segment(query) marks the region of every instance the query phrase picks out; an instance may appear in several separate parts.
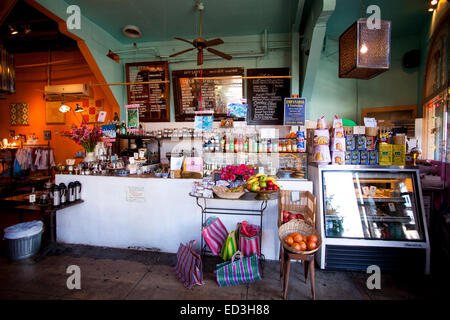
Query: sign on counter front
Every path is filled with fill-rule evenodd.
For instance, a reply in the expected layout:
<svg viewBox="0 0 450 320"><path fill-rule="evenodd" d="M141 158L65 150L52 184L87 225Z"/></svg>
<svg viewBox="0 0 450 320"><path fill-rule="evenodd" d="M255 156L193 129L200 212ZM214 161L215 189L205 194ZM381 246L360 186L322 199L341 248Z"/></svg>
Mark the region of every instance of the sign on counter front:
<svg viewBox="0 0 450 320"><path fill-rule="evenodd" d="M305 116L306 102L306 98L285 98L284 103L284 126L305 126Z"/></svg>

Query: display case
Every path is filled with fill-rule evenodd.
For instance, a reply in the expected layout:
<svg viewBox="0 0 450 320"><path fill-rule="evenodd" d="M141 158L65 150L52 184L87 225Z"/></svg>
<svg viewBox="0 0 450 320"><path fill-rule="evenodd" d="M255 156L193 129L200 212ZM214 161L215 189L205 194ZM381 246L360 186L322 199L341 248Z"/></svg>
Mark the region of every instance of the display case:
<svg viewBox="0 0 450 320"><path fill-rule="evenodd" d="M314 184L314 192L318 200L317 225L323 240L323 245L317 256L321 269L366 270L369 265L377 265L383 270L400 270L404 268L416 268L429 273L429 245L427 229L424 214L419 174L419 170L415 167L375 166L351 166L315 165L309 167L309 176Z"/></svg>

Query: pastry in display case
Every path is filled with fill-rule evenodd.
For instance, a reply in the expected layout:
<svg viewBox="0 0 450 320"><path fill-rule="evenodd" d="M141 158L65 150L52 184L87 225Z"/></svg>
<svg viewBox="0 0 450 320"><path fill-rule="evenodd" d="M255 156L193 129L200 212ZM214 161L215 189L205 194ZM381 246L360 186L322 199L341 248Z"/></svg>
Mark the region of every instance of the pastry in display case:
<svg viewBox="0 0 450 320"><path fill-rule="evenodd" d="M318 257L321 268L336 269L364 270L371 264L381 265L385 268L396 269L411 259L419 259L415 264L423 267L425 271L429 270L429 243L425 219L423 213L423 204L420 184L419 171L417 167L391 167L355 166L317 165L309 165L310 179L314 181L315 194L318 199L318 213L317 220L324 244Z"/></svg>

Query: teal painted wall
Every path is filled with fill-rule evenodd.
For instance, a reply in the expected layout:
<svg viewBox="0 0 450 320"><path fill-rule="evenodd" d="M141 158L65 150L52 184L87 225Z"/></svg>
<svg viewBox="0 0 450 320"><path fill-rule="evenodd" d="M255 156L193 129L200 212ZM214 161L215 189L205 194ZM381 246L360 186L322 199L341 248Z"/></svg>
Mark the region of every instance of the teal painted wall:
<svg viewBox="0 0 450 320"><path fill-rule="evenodd" d="M419 92L418 88L420 68L406 69L402 68L402 58L405 53L413 49L421 48L421 35L416 35L391 39L391 69L384 73L370 80L338 79L338 41L326 39L319 66L312 97L309 104L310 110L310 119L314 120L323 116L329 121L336 115L360 123L362 108L368 108L389 106L412 105L417 104Z"/></svg>

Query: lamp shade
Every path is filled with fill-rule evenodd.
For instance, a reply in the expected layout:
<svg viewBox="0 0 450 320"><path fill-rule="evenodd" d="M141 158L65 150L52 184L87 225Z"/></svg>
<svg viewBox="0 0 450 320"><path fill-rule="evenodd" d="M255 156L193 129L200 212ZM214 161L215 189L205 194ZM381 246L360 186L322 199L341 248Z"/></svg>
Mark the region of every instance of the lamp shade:
<svg viewBox="0 0 450 320"><path fill-rule="evenodd" d="M66 105L64 103L59 107L59 111L63 113L65 113L69 111L70 111L70 106Z"/></svg>
<svg viewBox="0 0 450 320"><path fill-rule="evenodd" d="M370 79L390 69L390 53L391 31L391 21L380 21L380 29L368 29L367 18L360 18L339 37L339 78Z"/></svg>

